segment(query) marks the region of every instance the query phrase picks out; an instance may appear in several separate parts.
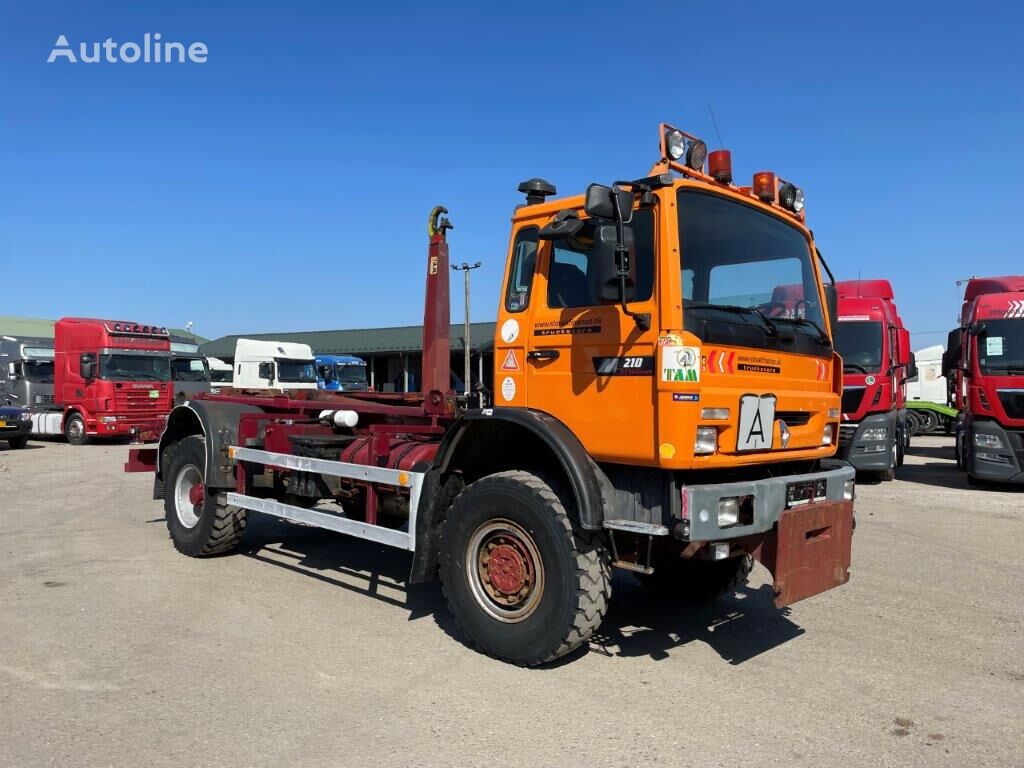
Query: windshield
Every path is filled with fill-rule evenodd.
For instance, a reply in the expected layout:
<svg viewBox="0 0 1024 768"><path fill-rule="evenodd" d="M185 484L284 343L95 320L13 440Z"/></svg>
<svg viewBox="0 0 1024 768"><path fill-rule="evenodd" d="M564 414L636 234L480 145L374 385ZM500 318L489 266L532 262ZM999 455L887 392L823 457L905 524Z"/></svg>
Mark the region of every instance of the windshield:
<svg viewBox="0 0 1024 768"><path fill-rule="evenodd" d="M209 371L205 360L200 358L175 358L171 360L171 365L174 381L191 382L206 382L210 381Z"/></svg>
<svg viewBox="0 0 1024 768"><path fill-rule="evenodd" d="M984 320L985 331L977 337L977 356L980 371L984 374L1001 375L1024 375L1024 319Z"/></svg>
<svg viewBox="0 0 1024 768"><path fill-rule="evenodd" d="M210 381L213 382L223 383L232 381L232 370L230 369L223 370L219 369L210 369Z"/></svg>
<svg viewBox="0 0 1024 768"><path fill-rule="evenodd" d="M24 377L29 381L39 383L53 383L54 379L54 363L51 361L39 361L27 360L23 364Z"/></svg>
<svg viewBox="0 0 1024 768"><path fill-rule="evenodd" d="M277 359L277 380L281 382L300 383L316 383L316 371L312 360L299 360Z"/></svg>
<svg viewBox="0 0 1024 768"><path fill-rule="evenodd" d="M170 381L170 363L169 358L155 355L138 355L114 353L100 354L99 377L106 380L123 381Z"/></svg>
<svg viewBox="0 0 1024 768"><path fill-rule="evenodd" d="M347 389L364 388L367 386L366 375L366 366L357 364L343 364L339 363L336 367L338 381Z"/></svg>
<svg viewBox="0 0 1024 768"><path fill-rule="evenodd" d="M882 330L880 322L861 322L839 322L834 331L834 341L836 350L843 359L844 371L860 373L877 373L881 367L882 355Z"/></svg>
<svg viewBox="0 0 1024 768"><path fill-rule="evenodd" d="M827 357L831 355L831 345L823 334L825 323L819 296L819 288L808 240L798 228L751 206L688 187L678 191L678 212L682 287L684 302L684 328L708 342L782 350Z"/></svg>

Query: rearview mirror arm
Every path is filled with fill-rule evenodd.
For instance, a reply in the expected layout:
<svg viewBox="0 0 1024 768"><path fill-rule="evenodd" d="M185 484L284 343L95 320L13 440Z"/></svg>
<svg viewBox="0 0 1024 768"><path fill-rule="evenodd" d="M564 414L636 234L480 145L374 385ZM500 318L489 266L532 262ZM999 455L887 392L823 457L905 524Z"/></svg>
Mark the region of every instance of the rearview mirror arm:
<svg viewBox="0 0 1024 768"><path fill-rule="evenodd" d="M616 245L615 252L616 264L619 280L619 289L621 308L625 315L631 317L638 328L643 331L649 330L651 326L651 317L649 313L637 313L629 309L626 297L627 293L627 286L626 281L630 271L629 261L630 257L629 250L625 243L625 222L617 204L613 197L616 229ZM625 182L616 182L612 187L613 196L619 185Z"/></svg>

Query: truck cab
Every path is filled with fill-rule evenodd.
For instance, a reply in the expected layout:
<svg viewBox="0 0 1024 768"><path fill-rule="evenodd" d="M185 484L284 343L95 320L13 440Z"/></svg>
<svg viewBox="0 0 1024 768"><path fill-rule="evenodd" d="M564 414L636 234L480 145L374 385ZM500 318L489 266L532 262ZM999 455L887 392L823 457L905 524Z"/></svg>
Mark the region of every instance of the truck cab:
<svg viewBox="0 0 1024 768"><path fill-rule="evenodd" d="M317 389L315 361L311 348L307 344L239 338L237 342L233 364L234 368L232 385L235 389L258 390L290 390Z"/></svg>
<svg viewBox="0 0 1024 768"><path fill-rule="evenodd" d="M972 278L967 284L962 305L960 328L951 335L951 350L947 359L955 362L956 402L962 413L956 429L957 462L971 480L1024 483L1024 275L987 278Z"/></svg>
<svg viewBox="0 0 1024 768"><path fill-rule="evenodd" d="M908 437L906 409L906 385L911 365L909 335L898 313L891 284L883 279L845 281L837 283L839 302L835 340L843 365L842 423L840 427L839 455L851 463L858 471L875 473L886 479L892 479L897 466L902 464Z"/></svg>
<svg viewBox="0 0 1024 768"><path fill-rule="evenodd" d="M17 338L6 336L0 339L0 405L9 405L27 408L46 408L54 403L54 343L52 338L29 337Z"/></svg>
<svg viewBox="0 0 1024 768"><path fill-rule="evenodd" d="M171 337L170 344L172 381L174 382L175 402L180 403L198 393L210 391L211 385L210 370L206 359L199 351L198 345L186 339Z"/></svg>
<svg viewBox="0 0 1024 768"><path fill-rule="evenodd" d="M231 387L233 376L233 366L229 363L219 358L213 357L207 357L206 359L210 377L210 391L214 392L218 392L221 387Z"/></svg>
<svg viewBox="0 0 1024 768"><path fill-rule="evenodd" d="M61 318L55 325L54 352L54 402L63 409L61 413L34 416L35 431L44 434L64 434L71 444L80 445L95 437L130 437L146 442L158 440L164 421L173 404L173 385L171 381L169 334L165 328L155 325L86 318Z"/></svg>
<svg viewBox="0 0 1024 768"><path fill-rule="evenodd" d="M360 358L349 355L316 355L315 359L318 389L330 391L368 391L367 369L366 362Z"/></svg>

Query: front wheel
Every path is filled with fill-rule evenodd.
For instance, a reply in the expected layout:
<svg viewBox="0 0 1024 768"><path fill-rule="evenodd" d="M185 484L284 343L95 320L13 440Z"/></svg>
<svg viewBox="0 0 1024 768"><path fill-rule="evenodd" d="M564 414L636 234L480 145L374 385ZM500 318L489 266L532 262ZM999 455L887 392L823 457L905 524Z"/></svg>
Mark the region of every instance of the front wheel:
<svg viewBox="0 0 1024 768"><path fill-rule="evenodd" d="M67 440L72 445L79 446L87 444L90 439L86 432L86 426L84 418L81 414L76 412L69 415L65 422L64 429L64 433Z"/></svg>
<svg viewBox="0 0 1024 768"><path fill-rule="evenodd" d="M440 571L444 594L454 618L475 647L496 657L523 666L537 665L565 655L587 641L604 618L611 592L611 565L602 533L584 531L573 524L563 502L543 479L525 471L507 471L485 477L469 485L455 500L442 527Z"/></svg>
<svg viewBox="0 0 1024 768"><path fill-rule="evenodd" d="M167 468L164 476L165 488L164 502L167 527L175 547L184 554L193 557L209 556L229 552L239 544L246 525L246 511L226 504L223 493L210 493L205 484L205 439L199 436L190 436L183 439L167 454Z"/></svg>
<svg viewBox="0 0 1024 768"><path fill-rule="evenodd" d="M8 443L11 449L21 449L25 447L28 441L28 435L22 435L16 437L8 438Z"/></svg>

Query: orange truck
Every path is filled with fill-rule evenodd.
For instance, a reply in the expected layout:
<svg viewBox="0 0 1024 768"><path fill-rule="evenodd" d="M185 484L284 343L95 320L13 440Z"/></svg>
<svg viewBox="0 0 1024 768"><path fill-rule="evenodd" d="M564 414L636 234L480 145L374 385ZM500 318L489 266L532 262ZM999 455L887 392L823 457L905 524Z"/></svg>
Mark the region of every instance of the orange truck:
<svg viewBox="0 0 1024 768"><path fill-rule="evenodd" d="M844 584L849 579L855 470L836 459L843 368L831 342L837 295L805 222L803 191L769 172L756 173L750 186L734 184L728 150L708 154L704 141L670 126L660 126L661 158L643 178L589 186L584 194L558 198L553 184L534 178L519 185L527 200L514 211L495 341L494 403L480 409L450 388L448 223L440 206L431 213L427 260L422 393L300 391L204 393L172 411L158 448L132 451L126 471L155 470L154 498L162 499L174 547L193 558L235 550L250 514L266 514L412 551L410 583L440 577L448 606L468 640L480 650L517 664L534 665L562 656L585 642L600 624L610 599L612 567L624 568L671 597L711 599L739 585L758 560L772 573L777 608Z"/></svg>

